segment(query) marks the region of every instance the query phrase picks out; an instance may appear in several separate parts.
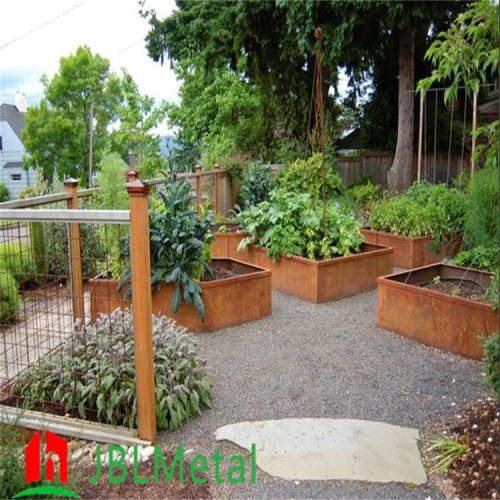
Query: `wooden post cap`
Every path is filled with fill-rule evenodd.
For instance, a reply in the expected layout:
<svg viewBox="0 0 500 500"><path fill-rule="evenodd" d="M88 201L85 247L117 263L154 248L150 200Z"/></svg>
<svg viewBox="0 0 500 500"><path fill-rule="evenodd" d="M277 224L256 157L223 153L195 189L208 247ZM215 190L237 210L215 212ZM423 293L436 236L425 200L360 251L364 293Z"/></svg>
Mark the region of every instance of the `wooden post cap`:
<svg viewBox="0 0 500 500"><path fill-rule="evenodd" d="M215 164L214 167L214 168L216 171L220 171L220 166L219 164Z"/></svg>
<svg viewBox="0 0 500 500"><path fill-rule="evenodd" d="M200 165L196 165L194 168L195 172L197 173L201 172L202 168Z"/></svg>
<svg viewBox="0 0 500 500"><path fill-rule="evenodd" d="M76 188L78 185L79 180L72 178L68 178L64 180L64 187L67 188Z"/></svg>
<svg viewBox="0 0 500 500"><path fill-rule="evenodd" d="M149 186L144 184L139 180L135 180L137 181L127 183L127 185L126 185L129 196L147 196L149 193Z"/></svg>

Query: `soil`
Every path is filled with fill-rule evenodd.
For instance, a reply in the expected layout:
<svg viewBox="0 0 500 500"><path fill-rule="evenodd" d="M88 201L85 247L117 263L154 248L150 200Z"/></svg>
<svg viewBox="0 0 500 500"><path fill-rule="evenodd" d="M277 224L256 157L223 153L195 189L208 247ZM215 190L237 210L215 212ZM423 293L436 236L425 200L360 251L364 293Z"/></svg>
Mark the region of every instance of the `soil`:
<svg viewBox="0 0 500 500"><path fill-rule="evenodd" d="M468 442L469 447L467 453L458 459L446 472L446 479L442 486L446 490L452 489L447 496L462 498L499 498L499 488L500 484L498 451L499 447L499 411L498 402L493 400L485 401L480 400L469 407L463 415L456 415L451 421L447 422L445 438L455 438L462 442Z"/></svg>
<svg viewBox="0 0 500 500"><path fill-rule="evenodd" d="M138 478L149 478L149 484L134 484L134 475L133 464L128 464L126 479L120 484L109 484L107 467L101 470L101 479L94 485L90 484L89 480L95 477L96 470L94 464L89 465L82 473L81 488L78 493L82 499L184 499L188 498L205 499L212 498L208 481L204 484L196 484L191 480L189 463L184 462L184 479L182 485L179 481L179 466L175 467L174 475L172 481L168 483L159 466L159 482L154 484L154 460L138 463ZM163 452L165 462L170 470L174 456L172 452ZM204 474L197 472L197 477L202 478ZM119 477L120 470L116 470L115 476Z"/></svg>
<svg viewBox="0 0 500 500"><path fill-rule="evenodd" d="M461 281L457 279L458 280L442 280L439 282L431 282L420 287L440 292L451 296L463 298L484 303L488 303L487 299L485 299L485 291L478 283Z"/></svg>
<svg viewBox="0 0 500 500"><path fill-rule="evenodd" d="M238 276L240 274L236 272L228 269L216 269L212 268L213 274L211 277L207 272L202 279L202 281L206 282Z"/></svg>

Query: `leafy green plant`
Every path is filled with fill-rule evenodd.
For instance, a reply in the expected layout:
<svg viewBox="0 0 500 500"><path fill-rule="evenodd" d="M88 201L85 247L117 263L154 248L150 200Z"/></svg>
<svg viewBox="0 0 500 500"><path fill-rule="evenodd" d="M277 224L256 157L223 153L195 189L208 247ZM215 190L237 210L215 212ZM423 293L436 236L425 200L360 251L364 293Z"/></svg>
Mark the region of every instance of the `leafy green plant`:
<svg viewBox="0 0 500 500"><path fill-rule="evenodd" d="M251 233L251 237L243 239L239 247L244 247L252 242L265 248L268 254L273 260L277 260L282 255L289 256L293 255L304 256L310 259L326 259L336 255L346 255L358 251L362 242L361 224L355 215L338 202L329 202L327 206L327 237L323 239L322 210L322 204L313 208L310 195L305 193L299 194L280 189L276 189L271 192L269 201L263 202L240 214L239 219L247 232Z"/></svg>
<svg viewBox="0 0 500 500"><path fill-rule="evenodd" d="M63 405L67 411L75 410L80 418L85 418L87 408L96 413L98 421L114 425L137 426L137 419L133 317L128 310L117 309L109 315L99 315L95 323L68 340L57 356L48 356L25 374L14 384L13 393L24 398L27 408L40 401L49 401ZM180 328L170 318L153 316L153 336L156 410L158 428L175 430L195 414L201 414L202 407L211 405L210 396L212 384L205 367L205 361L198 357L196 338Z"/></svg>
<svg viewBox="0 0 500 500"><path fill-rule="evenodd" d="M429 460L433 465L430 471L431 473L439 471L445 471L462 456L466 454L469 448L468 441L468 437L466 436L465 441L456 439L446 439L437 437L429 440L426 449L427 452L433 452L437 454Z"/></svg>
<svg viewBox="0 0 500 500"><path fill-rule="evenodd" d="M497 267L492 277L490 285L487 289L485 293L485 298L490 301L491 307L492 305L493 310L498 310L499 304L499 271Z"/></svg>
<svg viewBox="0 0 500 500"><path fill-rule="evenodd" d="M157 289L164 283L174 283L174 292L172 298L172 309L177 312L181 303L181 294L188 305L194 305L199 316L203 321L205 316L204 305L201 295L202 290L198 282L205 273L213 273L210 267L211 255L211 242L214 236L210 229L211 223L211 216L208 212L207 206L203 208L203 213L199 216L192 206L193 197L190 184L184 180L178 181L174 173L173 178L166 177L164 188L159 190L158 195L162 204L160 209L150 214L151 283L153 289ZM130 265L124 272L119 288L129 284L131 277Z"/></svg>
<svg viewBox="0 0 500 500"><path fill-rule="evenodd" d="M370 205L376 200L380 198L381 194L381 186L373 184L370 180L363 184L358 184L353 186L348 189L347 194L356 204L360 209L364 210L369 209Z"/></svg>
<svg viewBox="0 0 500 500"><path fill-rule="evenodd" d="M321 160L321 155L317 153L310 157L306 160L298 159L288 165L278 174L277 179L278 184L282 190L294 193L308 193L314 202L317 200L322 200L323 195L322 190L323 181L322 177ZM344 190L341 179L333 164L330 163L326 165L326 189L327 199L335 198L342 194Z"/></svg>
<svg viewBox="0 0 500 500"><path fill-rule="evenodd" d="M454 259L454 263L460 266L491 271L498 269L499 261L499 250L498 246L491 247L477 246L470 250L461 251Z"/></svg>
<svg viewBox="0 0 500 500"><path fill-rule="evenodd" d="M0 182L0 202L4 202L9 200L10 193L6 185L5 184Z"/></svg>
<svg viewBox="0 0 500 500"><path fill-rule="evenodd" d="M482 341L484 350L483 369L485 376L485 380L488 385L491 386L497 399L500 397L500 337L498 333L496 333L482 338Z"/></svg>
<svg viewBox="0 0 500 500"><path fill-rule="evenodd" d="M478 246L493 247L498 245L499 237L499 176L498 161L494 164L486 167L477 171L473 180L469 183L467 191L467 202L465 216L465 224L463 237L464 247L470 249Z"/></svg>
<svg viewBox="0 0 500 500"><path fill-rule="evenodd" d="M11 323L16 319L18 311L18 297L19 285L11 273L7 270L0 268L0 324L7 324Z"/></svg>
<svg viewBox="0 0 500 500"><path fill-rule="evenodd" d="M32 261L30 249L27 243L16 240L6 243L0 244L0 268L8 270L19 284L22 289L27 288L36 280L34 263Z"/></svg>
<svg viewBox="0 0 500 500"><path fill-rule="evenodd" d="M256 205L261 202L267 200L273 187L273 180L271 168L269 164L253 163L247 170L242 182L239 195L241 199L243 208L246 209Z"/></svg>
<svg viewBox="0 0 500 500"><path fill-rule="evenodd" d="M370 215L370 225L372 229L410 237L430 235L433 239L434 247L456 237L463 230L466 201L463 193L454 188L448 188L445 184L433 185L423 181L413 185L406 194L383 200L373 203Z"/></svg>

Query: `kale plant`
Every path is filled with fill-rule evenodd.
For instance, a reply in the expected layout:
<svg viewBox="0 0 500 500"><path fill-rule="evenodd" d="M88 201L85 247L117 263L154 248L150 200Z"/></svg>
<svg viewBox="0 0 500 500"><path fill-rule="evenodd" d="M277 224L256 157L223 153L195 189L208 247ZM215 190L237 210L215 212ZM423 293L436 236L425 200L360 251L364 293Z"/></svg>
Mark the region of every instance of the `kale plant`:
<svg viewBox="0 0 500 500"><path fill-rule="evenodd" d="M274 183L270 164L252 163L246 172L242 182L239 194L243 208L247 209L258 204L259 203L268 199Z"/></svg>

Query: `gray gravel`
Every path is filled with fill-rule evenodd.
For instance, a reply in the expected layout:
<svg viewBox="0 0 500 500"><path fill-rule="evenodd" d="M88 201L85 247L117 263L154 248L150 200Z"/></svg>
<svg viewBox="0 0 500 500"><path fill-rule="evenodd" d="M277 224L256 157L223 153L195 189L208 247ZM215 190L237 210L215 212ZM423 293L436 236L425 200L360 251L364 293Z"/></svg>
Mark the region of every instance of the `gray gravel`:
<svg viewBox="0 0 500 500"><path fill-rule="evenodd" d="M193 419L175 433L160 432L158 444L167 447L184 446L184 450L193 450L186 458L199 454L210 457L217 446L225 457L236 454L250 456L233 444L215 442L214 433L218 427L239 421L305 417L352 418L373 420L425 430L439 422L442 418L460 412L471 401L487 394L482 382L480 363L417 343L375 326L376 292L370 292L327 304L311 304L278 292L273 292L273 317L214 333L199 335L201 350L213 371L213 409L204 411L201 418ZM212 468L209 475L215 497L289 498L435 498L441 496L433 485L418 487L396 483L384 484L343 481L303 481L299 483L274 478L258 470L256 484L252 485L248 476L245 485L215 484ZM226 467L221 477L227 477Z"/></svg>

